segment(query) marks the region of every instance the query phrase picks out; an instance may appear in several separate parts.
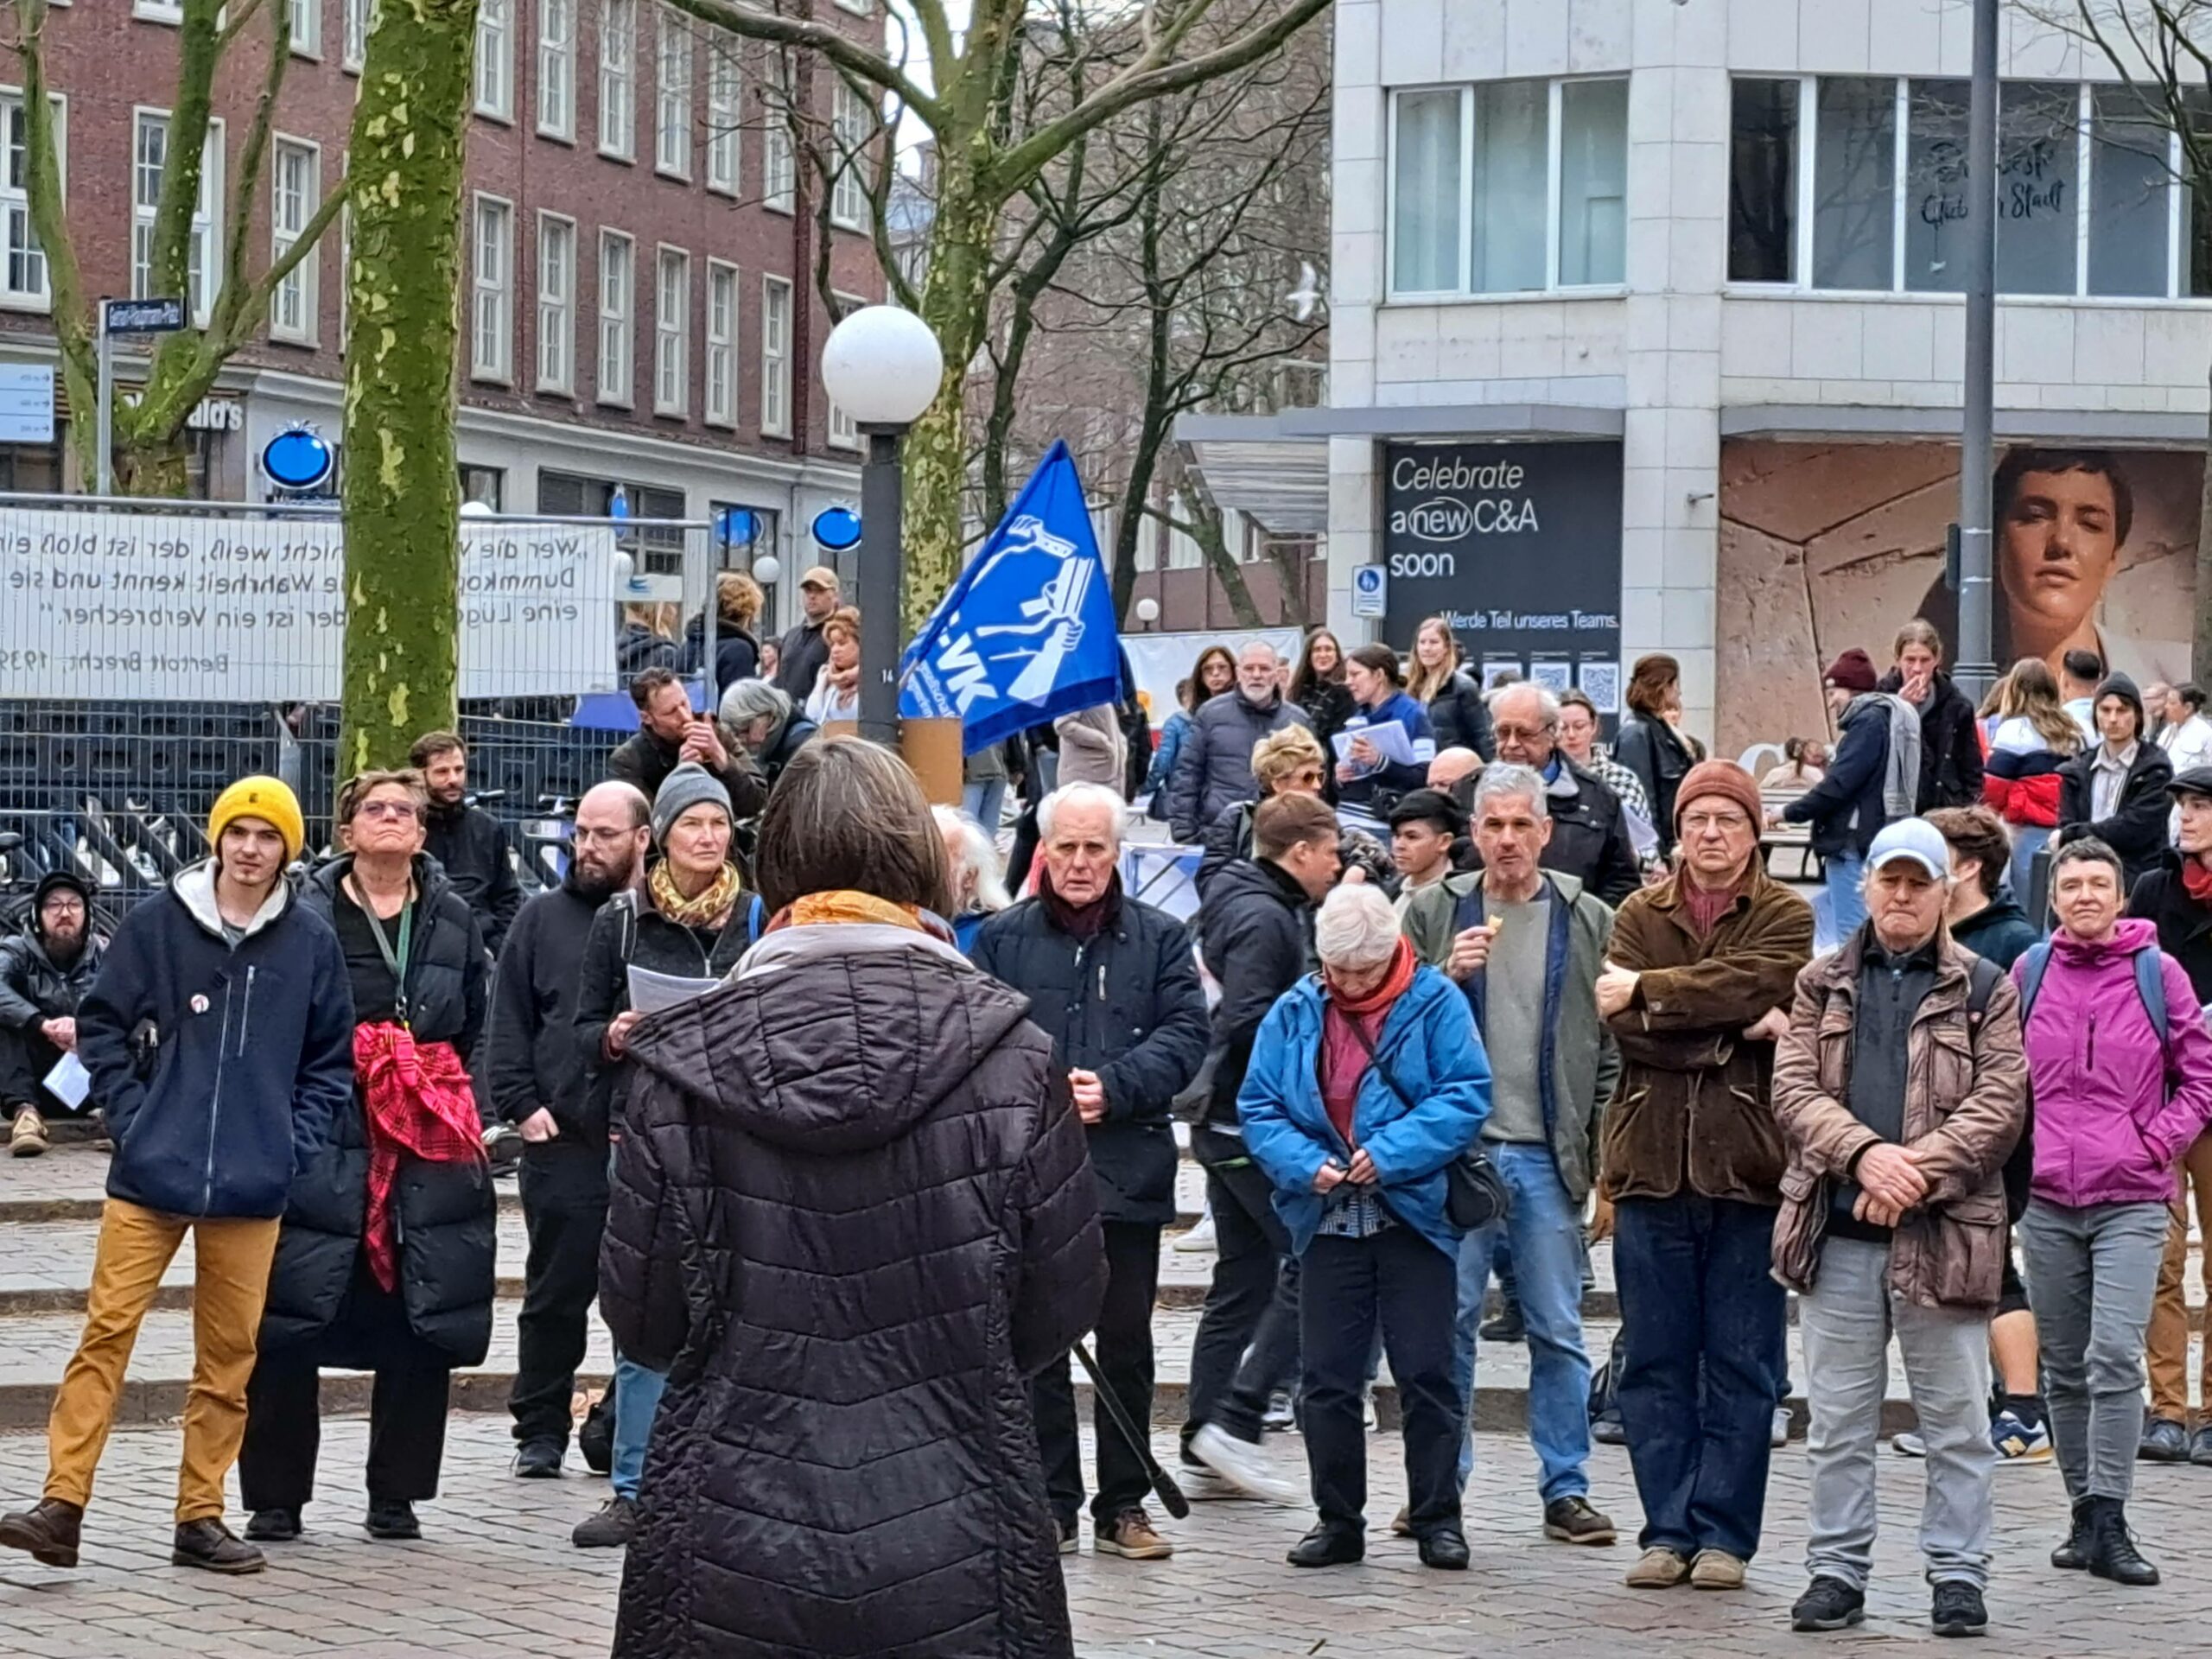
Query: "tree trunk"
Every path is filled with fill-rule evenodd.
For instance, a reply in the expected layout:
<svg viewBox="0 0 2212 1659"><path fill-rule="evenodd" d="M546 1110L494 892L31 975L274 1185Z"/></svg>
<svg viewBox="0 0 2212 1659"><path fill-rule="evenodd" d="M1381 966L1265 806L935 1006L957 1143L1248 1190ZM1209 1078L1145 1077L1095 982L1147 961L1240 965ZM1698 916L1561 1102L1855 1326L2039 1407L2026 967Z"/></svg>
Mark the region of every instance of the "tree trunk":
<svg viewBox="0 0 2212 1659"><path fill-rule="evenodd" d="M118 435L113 460L114 485L118 494L149 498L182 499L190 493L188 454L181 432L162 438L132 442Z"/></svg>
<svg viewBox="0 0 2212 1659"><path fill-rule="evenodd" d="M2190 677L2200 681L2212 671L2212 429L2208 429L2204 469L2200 500L2200 515L2195 575L2194 619Z"/></svg>
<svg viewBox="0 0 2212 1659"><path fill-rule="evenodd" d="M344 428L346 618L340 777L369 767L401 766L414 739L425 730L454 724L457 710L459 493L455 459L454 379L457 334L463 144L469 107L477 0L410 0L377 9L349 145L353 223Z"/></svg>
<svg viewBox="0 0 2212 1659"><path fill-rule="evenodd" d="M1218 581L1229 602L1237 626L1257 629L1267 625L1252 597L1237 560L1227 547L1219 509L1204 502L1196 505L1192 528L1194 538L1199 543L1212 575Z"/></svg>
<svg viewBox="0 0 2212 1659"><path fill-rule="evenodd" d="M969 368L988 320L988 271L998 204L978 199L978 181L963 156L949 152L942 156L938 203L919 315L936 334L944 359L944 378L937 399L908 434L904 444L904 618L909 630L918 628L957 575L963 563L966 442L964 391Z"/></svg>

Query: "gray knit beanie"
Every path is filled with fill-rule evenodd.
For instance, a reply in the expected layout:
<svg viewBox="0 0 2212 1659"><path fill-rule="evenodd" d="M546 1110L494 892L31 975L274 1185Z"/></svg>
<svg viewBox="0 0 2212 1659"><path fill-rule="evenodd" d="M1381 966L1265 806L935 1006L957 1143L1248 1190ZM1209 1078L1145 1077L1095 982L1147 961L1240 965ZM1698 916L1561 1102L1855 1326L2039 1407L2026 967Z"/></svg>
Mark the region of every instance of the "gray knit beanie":
<svg viewBox="0 0 2212 1659"><path fill-rule="evenodd" d="M696 762L683 762L672 770L663 781L654 798L650 818L654 844L664 848L669 831L685 810L702 804L717 806L728 820L734 821L728 793L719 780Z"/></svg>

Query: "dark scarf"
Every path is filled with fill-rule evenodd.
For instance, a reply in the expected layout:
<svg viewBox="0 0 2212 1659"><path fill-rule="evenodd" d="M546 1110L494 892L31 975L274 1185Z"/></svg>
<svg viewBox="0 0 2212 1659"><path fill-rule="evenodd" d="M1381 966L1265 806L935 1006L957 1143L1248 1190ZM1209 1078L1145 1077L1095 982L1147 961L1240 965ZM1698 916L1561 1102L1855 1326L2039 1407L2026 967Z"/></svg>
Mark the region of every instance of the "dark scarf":
<svg viewBox="0 0 2212 1659"><path fill-rule="evenodd" d="M1111 877L1106 891L1095 901L1078 907L1062 898L1053 888L1048 868L1039 862L1036 893L1055 929L1079 940L1088 941L1110 927L1118 918L1123 899L1118 869Z"/></svg>
<svg viewBox="0 0 2212 1659"><path fill-rule="evenodd" d="M1699 885L1686 867L1682 874L1681 886L1682 906L1694 935L1701 940L1707 938L1749 886L1751 878L1750 868L1728 887L1709 890Z"/></svg>

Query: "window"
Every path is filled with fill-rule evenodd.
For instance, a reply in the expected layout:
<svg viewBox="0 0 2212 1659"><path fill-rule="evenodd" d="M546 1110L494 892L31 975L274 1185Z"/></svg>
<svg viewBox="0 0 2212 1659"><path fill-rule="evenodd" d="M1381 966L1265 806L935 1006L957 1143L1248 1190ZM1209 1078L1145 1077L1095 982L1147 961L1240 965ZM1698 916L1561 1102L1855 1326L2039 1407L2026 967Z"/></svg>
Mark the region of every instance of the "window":
<svg viewBox="0 0 2212 1659"><path fill-rule="evenodd" d="M1404 294L1499 293L1619 284L1624 277L1627 84L1613 79L1555 82L1529 80L1399 92L1392 102L1390 233L1391 289Z"/></svg>
<svg viewBox="0 0 2212 1659"><path fill-rule="evenodd" d="M736 337L739 310L739 271L736 267L709 259L707 268L708 280L705 348L704 419L708 424L734 428L737 422Z"/></svg>
<svg viewBox="0 0 2212 1659"><path fill-rule="evenodd" d="M537 387L539 391L569 395L573 392L576 232L574 221L554 214L540 213L538 228L537 300Z"/></svg>
<svg viewBox="0 0 2212 1659"><path fill-rule="evenodd" d="M599 64L599 149L601 154L626 161L634 157L635 128L634 52L635 48L635 0L602 0Z"/></svg>
<svg viewBox="0 0 2212 1659"><path fill-rule="evenodd" d="M663 248L658 253L655 320L654 407L656 414L682 416L688 409L690 321L689 300L690 256L683 251Z"/></svg>
<svg viewBox="0 0 2212 1659"><path fill-rule="evenodd" d="M322 0L287 0L289 11L289 30L291 50L296 54L309 57L321 57L321 16Z"/></svg>
<svg viewBox="0 0 2212 1659"><path fill-rule="evenodd" d="M868 201L865 149L873 126L865 103L842 79L835 82L832 123L833 158L836 168L831 189L830 215L833 225L856 231L864 227Z"/></svg>
<svg viewBox="0 0 2212 1659"><path fill-rule="evenodd" d="M496 513L504 511L505 469L461 462L456 469L461 498L464 503L478 503Z"/></svg>
<svg viewBox="0 0 2212 1659"><path fill-rule="evenodd" d="M537 130L541 135L572 142L575 133L575 0L538 0Z"/></svg>
<svg viewBox="0 0 2212 1659"><path fill-rule="evenodd" d="M830 446L842 448L858 449L861 446L861 433L852 416L832 398L828 401L826 442ZM833 321L841 321L867 302L862 299L850 295L833 292Z"/></svg>
<svg viewBox="0 0 2212 1659"><path fill-rule="evenodd" d="M785 437L790 435L790 360L792 289L789 280L769 276L763 279L761 331L760 425L764 435Z"/></svg>
<svg viewBox="0 0 2212 1659"><path fill-rule="evenodd" d="M741 86L738 58L734 51L722 43L709 44L708 60L707 105L706 181L709 189L734 195L739 193L740 125L741 119Z"/></svg>
<svg viewBox="0 0 2212 1659"><path fill-rule="evenodd" d="M363 66L371 24L374 0L342 0L341 67L346 71L358 73Z"/></svg>
<svg viewBox="0 0 2212 1659"><path fill-rule="evenodd" d="M480 194L475 199L473 270L474 305L471 336L471 373L473 378L503 383L512 380L513 316L512 205Z"/></svg>
<svg viewBox="0 0 2212 1659"><path fill-rule="evenodd" d="M656 72L656 170L673 177L689 179L690 168L692 74L692 38L687 22L671 10L663 7L658 13L658 49Z"/></svg>
<svg viewBox="0 0 2212 1659"><path fill-rule="evenodd" d="M271 180L272 260L283 258L304 232L320 202L320 154L318 147L304 142L279 137L274 141ZM311 248L271 292L270 337L308 346L315 343L317 322L319 251Z"/></svg>
<svg viewBox="0 0 2212 1659"><path fill-rule="evenodd" d="M150 297L156 295L152 270L155 228L168 149L170 119L168 111L141 110L135 114L132 186L132 296ZM210 121L203 145L200 187L188 245L188 283L194 321L205 324L213 296L209 283L210 272L219 283L222 268L213 204L222 200L223 123Z"/></svg>
<svg viewBox="0 0 2212 1659"><path fill-rule="evenodd" d="M4 209L4 234L0 236L0 258L4 258L4 270L0 270L0 301L15 305L48 306L50 302L48 264L31 223L27 183L29 163L27 125L20 92L0 93L0 209ZM56 143L60 151L66 185L66 109L58 98L54 100Z"/></svg>
<svg viewBox="0 0 2212 1659"><path fill-rule="evenodd" d="M480 0L474 44L474 112L501 121L512 121L513 111L513 0Z"/></svg>
<svg viewBox="0 0 2212 1659"><path fill-rule="evenodd" d="M632 306L635 247L630 236L602 230L600 245L598 402L626 408L632 403Z"/></svg>
<svg viewBox="0 0 2212 1659"><path fill-rule="evenodd" d="M771 56L770 91L764 101L762 207L789 214L796 211L796 167L791 122L789 64L781 53Z"/></svg>
<svg viewBox="0 0 2212 1659"><path fill-rule="evenodd" d="M1802 283L1822 290L1962 292L1973 200L1967 156L1968 88L1965 81L1808 77L1738 79L1732 96L1729 276L1734 282ZM2185 194L2177 183L2179 140L2164 115L2125 85L2007 81L1999 87L1996 213L1996 282L2004 295L2165 296L2190 295L2197 288L2177 258L2173 228Z"/></svg>

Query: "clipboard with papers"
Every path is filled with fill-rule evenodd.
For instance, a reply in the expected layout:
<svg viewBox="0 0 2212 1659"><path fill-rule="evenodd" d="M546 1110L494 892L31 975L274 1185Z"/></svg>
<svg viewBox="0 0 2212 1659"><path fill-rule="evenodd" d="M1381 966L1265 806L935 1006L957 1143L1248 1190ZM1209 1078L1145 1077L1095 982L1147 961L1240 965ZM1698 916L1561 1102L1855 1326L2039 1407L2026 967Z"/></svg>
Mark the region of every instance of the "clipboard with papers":
<svg viewBox="0 0 2212 1659"><path fill-rule="evenodd" d="M1412 743L1402 721L1394 719L1372 724L1351 727L1335 734L1332 742L1338 761L1350 761L1352 743L1363 738L1374 747L1380 757L1380 764L1408 766L1418 764Z"/></svg>

